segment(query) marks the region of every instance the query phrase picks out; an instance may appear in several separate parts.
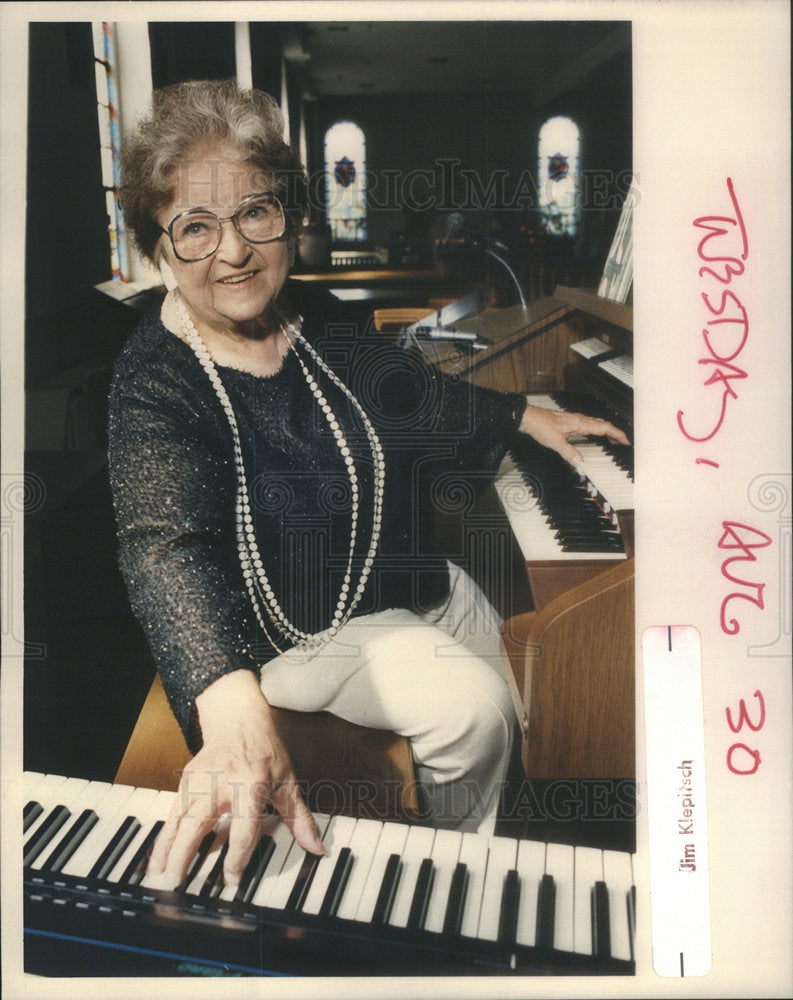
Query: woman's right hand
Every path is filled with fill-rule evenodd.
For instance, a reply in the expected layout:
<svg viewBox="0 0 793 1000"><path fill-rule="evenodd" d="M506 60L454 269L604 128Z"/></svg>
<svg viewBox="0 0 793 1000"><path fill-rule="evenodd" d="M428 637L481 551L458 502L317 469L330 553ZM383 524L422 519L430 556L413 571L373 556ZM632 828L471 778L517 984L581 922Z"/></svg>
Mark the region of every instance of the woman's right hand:
<svg viewBox="0 0 793 1000"><path fill-rule="evenodd" d="M258 841L261 816L268 804L275 808L305 851L318 855L325 854L312 814L304 802L287 753L273 725L270 708L259 687L254 672L241 670L220 677L197 696L196 703L203 739L202 748L184 770L172 809L157 839L147 870L147 876L160 876L155 883L162 888L175 888L181 884L202 840L224 813L230 813L229 844L224 864L224 883L229 887L237 884Z"/></svg>

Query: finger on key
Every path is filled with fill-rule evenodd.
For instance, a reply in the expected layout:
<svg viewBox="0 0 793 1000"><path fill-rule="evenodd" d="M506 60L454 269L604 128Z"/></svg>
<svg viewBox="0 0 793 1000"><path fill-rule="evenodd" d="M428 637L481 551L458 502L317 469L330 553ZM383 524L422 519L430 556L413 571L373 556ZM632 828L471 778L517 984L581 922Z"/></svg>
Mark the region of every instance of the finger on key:
<svg viewBox="0 0 793 1000"><path fill-rule="evenodd" d="M224 864L223 877L226 886L237 887L253 851L260 839L260 814L255 812L247 813L241 815L233 816L229 830L229 845Z"/></svg>
<svg viewBox="0 0 793 1000"><path fill-rule="evenodd" d="M207 811L205 804L195 803L183 814L169 817L158 838L147 872L148 877L157 877L156 887L164 889L175 889L183 882L189 866L206 834L210 832L217 821L217 817ZM160 839L164 842L160 848Z"/></svg>
<svg viewBox="0 0 793 1000"><path fill-rule="evenodd" d="M296 781L289 781L280 786L272 796L272 802L299 844L309 853L321 856L325 854L325 848L319 836L314 818L303 799Z"/></svg>

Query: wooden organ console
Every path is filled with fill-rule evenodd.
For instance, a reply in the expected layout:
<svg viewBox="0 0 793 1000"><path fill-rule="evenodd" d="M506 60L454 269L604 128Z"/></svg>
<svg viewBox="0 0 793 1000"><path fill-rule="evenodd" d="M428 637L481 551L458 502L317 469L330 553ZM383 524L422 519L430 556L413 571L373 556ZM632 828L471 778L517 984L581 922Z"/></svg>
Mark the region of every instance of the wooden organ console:
<svg viewBox="0 0 793 1000"><path fill-rule="evenodd" d="M632 778L635 773L634 706L633 449L596 439L575 441L585 460L580 475L556 455L521 434L502 465L494 484L499 503L490 506L507 519L529 587L532 609L511 607L502 633L529 722L522 762L529 778ZM460 345L436 347L434 360L447 372L502 391L524 392L535 404L607 418L633 439L632 308L579 289L557 287L554 297L461 321L458 328L485 336L492 344L480 352L461 349Z"/></svg>

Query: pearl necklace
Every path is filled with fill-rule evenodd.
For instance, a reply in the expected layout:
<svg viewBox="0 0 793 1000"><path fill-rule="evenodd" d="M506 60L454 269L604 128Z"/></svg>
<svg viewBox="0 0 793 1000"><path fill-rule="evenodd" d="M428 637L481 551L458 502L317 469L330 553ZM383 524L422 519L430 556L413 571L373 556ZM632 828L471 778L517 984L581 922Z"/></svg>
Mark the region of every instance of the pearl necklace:
<svg viewBox="0 0 793 1000"><path fill-rule="evenodd" d="M228 395L209 352L192 321L181 297L175 291L174 300L184 337L207 375L227 418L232 434L237 481L236 526L238 552L244 579L257 621L271 645L280 653L280 648L268 630L262 612L263 605L271 622L280 633L296 645L312 648L329 641L349 619L362 597L379 546L385 478L385 462L381 445L372 423L358 400L321 358L292 323L288 323L278 314L280 329L296 358L308 385L331 431L348 473L351 493L351 522L349 554L345 573L331 624L324 631L315 634L305 633L288 620L278 602L266 575L256 541L237 421ZM374 473L373 522L370 542L355 591L350 600L352 565L358 532L360 498L356 466L342 429L330 405L296 349L298 342L333 384L350 400L365 428L372 456Z"/></svg>

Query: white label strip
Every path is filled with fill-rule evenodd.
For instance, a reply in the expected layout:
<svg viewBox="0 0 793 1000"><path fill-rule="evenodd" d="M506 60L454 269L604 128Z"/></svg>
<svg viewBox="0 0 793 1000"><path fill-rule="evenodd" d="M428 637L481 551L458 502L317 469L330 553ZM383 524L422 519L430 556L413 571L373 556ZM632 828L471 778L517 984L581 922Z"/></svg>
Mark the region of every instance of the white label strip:
<svg viewBox="0 0 793 1000"><path fill-rule="evenodd" d="M702 686L701 645L698 630L690 626L660 626L646 629L642 639L644 682L653 962L657 974L667 977L698 976L708 974L712 963L708 862L708 839Z"/></svg>

